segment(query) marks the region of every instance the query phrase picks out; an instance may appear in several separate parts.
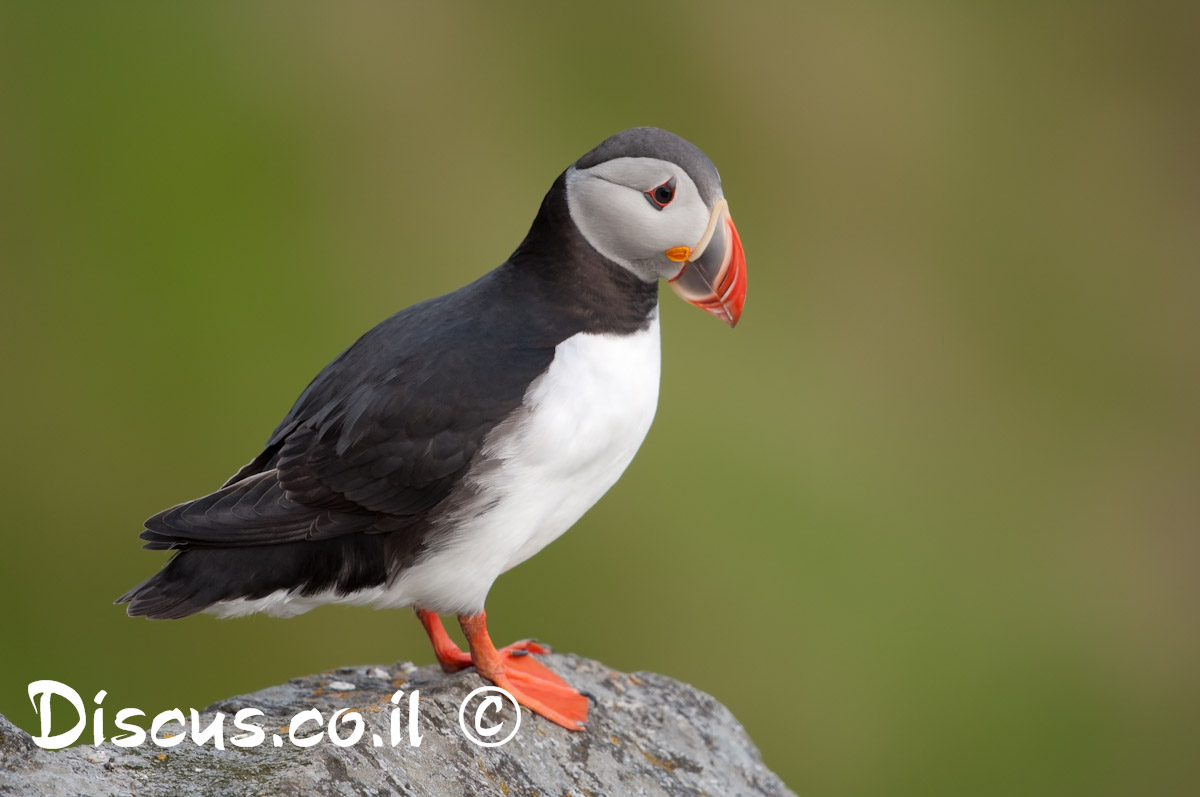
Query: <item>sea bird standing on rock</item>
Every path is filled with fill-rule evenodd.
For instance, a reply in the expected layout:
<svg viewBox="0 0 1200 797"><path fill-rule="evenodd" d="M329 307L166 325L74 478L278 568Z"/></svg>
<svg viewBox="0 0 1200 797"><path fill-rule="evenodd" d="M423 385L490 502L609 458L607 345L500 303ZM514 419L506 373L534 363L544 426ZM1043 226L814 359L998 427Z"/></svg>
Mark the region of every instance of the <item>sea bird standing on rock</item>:
<svg viewBox="0 0 1200 797"><path fill-rule="evenodd" d="M646 436L657 405L660 368L658 281L665 278L680 297L735 326L746 294L745 257L714 166L697 147L663 129L636 128L611 136L555 179L526 237L505 263L465 287L400 311L366 333L315 377L254 459L215 492L166 510L145 521L145 548L177 551L159 572L121 597L130 615L169 620L207 611L227 617L259 612L290 617L326 602L416 609L442 667L449 672L471 666L529 709L569 729L582 728L589 701L529 654L545 650L530 640L497 649L487 634L484 601L496 577L528 559L574 524L620 477ZM457 615L471 651L457 649L440 622L440 613Z"/></svg>

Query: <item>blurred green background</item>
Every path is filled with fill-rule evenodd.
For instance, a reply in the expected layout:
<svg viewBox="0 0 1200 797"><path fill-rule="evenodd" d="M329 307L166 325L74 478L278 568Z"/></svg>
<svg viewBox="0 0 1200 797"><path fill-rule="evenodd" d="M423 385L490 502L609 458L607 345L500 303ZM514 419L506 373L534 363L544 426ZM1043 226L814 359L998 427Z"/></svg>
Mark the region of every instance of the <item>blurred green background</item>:
<svg viewBox="0 0 1200 797"><path fill-rule="evenodd" d="M488 609L497 641L533 635L621 670L653 670L693 683L728 704L790 787L809 795L1195 794L1200 786L1200 323L1200 5L1174 4L729 3L477 4L330 3L88 4L3 2L0 10L0 400L4 532L0 558L0 712L34 730L26 683L58 678L88 697L107 688L106 707L186 708L334 666L433 658L411 614L330 607L293 619L134 621L110 602L164 560L138 547L142 518L214 488L256 451L312 375L355 337L394 310L461 285L502 261L520 240L555 175L602 138L629 125L656 124L694 140L718 165L749 258L749 302L736 332L663 293L663 388L658 419L639 457L611 494L555 545L497 582Z"/></svg>

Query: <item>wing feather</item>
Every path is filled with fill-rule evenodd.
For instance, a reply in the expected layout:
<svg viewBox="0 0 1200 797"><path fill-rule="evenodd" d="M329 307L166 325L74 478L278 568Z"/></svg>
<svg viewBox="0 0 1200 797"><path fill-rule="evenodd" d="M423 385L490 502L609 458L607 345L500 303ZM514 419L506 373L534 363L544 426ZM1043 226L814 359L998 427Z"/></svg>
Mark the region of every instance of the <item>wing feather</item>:
<svg viewBox="0 0 1200 797"><path fill-rule="evenodd" d="M238 547L323 539L353 533L384 533L415 525L447 497L478 454L488 433L520 406L528 385L551 364L561 331L503 323L495 301L483 298L483 279L461 291L403 310L374 328L327 366L309 385L259 454L217 492L163 511L146 521L147 548Z"/></svg>

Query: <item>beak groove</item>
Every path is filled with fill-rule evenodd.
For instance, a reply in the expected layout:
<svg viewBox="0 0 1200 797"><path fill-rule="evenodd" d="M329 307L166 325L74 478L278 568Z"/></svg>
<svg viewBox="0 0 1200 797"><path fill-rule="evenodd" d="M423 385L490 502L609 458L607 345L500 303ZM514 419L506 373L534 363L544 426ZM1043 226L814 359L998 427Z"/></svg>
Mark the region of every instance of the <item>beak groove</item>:
<svg viewBox="0 0 1200 797"><path fill-rule="evenodd" d="M676 276L668 281L672 288L683 299L720 319L731 327L736 326L743 309L747 289L746 268L744 250L725 201L721 200L713 210L706 233Z"/></svg>

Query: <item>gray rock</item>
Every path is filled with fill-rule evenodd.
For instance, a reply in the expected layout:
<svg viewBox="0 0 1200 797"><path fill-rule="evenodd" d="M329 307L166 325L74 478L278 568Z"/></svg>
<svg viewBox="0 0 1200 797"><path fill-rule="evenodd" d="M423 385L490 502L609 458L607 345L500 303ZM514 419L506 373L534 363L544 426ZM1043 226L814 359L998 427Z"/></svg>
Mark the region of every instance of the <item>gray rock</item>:
<svg viewBox="0 0 1200 797"><path fill-rule="evenodd" d="M177 747L161 748L149 741L128 749L110 743L44 751L29 736L0 715L0 794L27 795L392 795L659 795L790 795L788 788L763 765L758 752L732 714L711 697L687 685L653 673L621 674L593 661L566 655L547 655L542 660L594 699L586 732L572 733L522 709L516 734L504 745L484 748L467 739L459 722L459 706L470 691L488 684L472 671L447 676L435 667L416 668L410 664L339 669L221 701L203 712L199 728L207 728L218 712L224 712L224 751L186 739ZM471 732L479 710L483 729L502 727L490 740L502 738L513 729L518 713L511 707L482 706L477 697L462 715ZM357 743L343 748L330 741L328 725L333 713L342 708L359 710L365 731ZM242 732L233 726L233 714L248 707L265 712L251 721L264 729L264 742L241 749L229 741ZM421 746L409 745L409 694L419 690L417 723ZM318 709L325 725L310 722L288 727L297 712ZM318 744L302 749L289 740L289 729L299 740L325 731ZM336 726L341 738L348 738L356 725L351 721ZM393 711L398 725L397 747L390 745ZM110 716L106 729L110 737L118 734ZM397 690L404 692L396 707L390 700ZM174 722L162 734L181 730Z"/></svg>

